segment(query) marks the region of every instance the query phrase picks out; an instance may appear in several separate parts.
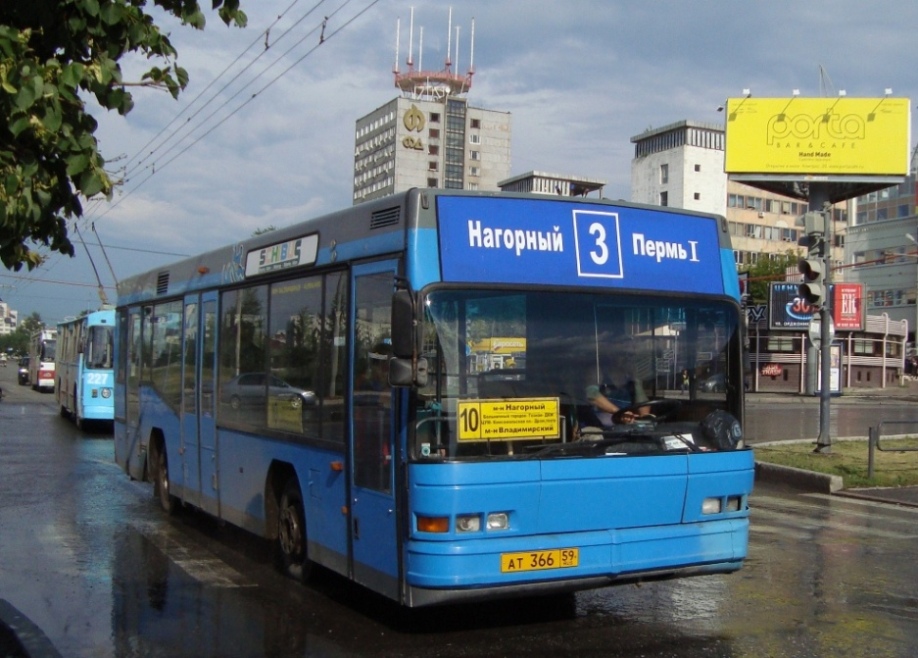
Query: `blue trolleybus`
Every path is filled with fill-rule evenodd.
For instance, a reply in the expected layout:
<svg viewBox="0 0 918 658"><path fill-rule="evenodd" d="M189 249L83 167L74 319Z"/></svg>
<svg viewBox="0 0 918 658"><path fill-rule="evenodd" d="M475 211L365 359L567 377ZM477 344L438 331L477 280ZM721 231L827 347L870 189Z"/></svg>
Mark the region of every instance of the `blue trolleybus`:
<svg viewBox="0 0 918 658"><path fill-rule="evenodd" d="M115 313L113 309L104 309L57 324L57 359L55 392L62 416L69 417L81 428L86 421L112 421L114 413L114 347Z"/></svg>
<svg viewBox="0 0 918 658"><path fill-rule="evenodd" d="M743 445L743 368L738 282L725 219L717 216L579 198L416 189L258 236L121 282L117 309L115 461L134 478L152 480L154 494L167 512L186 504L276 542L279 567L298 580L319 564L409 607L738 571L747 555L749 499L754 477L753 453ZM598 409L600 392L617 406L607 414ZM722 386L701 386L714 377Z"/></svg>

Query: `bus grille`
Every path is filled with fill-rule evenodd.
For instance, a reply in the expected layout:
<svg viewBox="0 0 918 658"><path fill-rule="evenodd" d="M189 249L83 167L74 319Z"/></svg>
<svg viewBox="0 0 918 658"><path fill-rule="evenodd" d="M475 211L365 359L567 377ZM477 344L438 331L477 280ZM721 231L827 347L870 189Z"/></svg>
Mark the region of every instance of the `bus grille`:
<svg viewBox="0 0 918 658"><path fill-rule="evenodd" d="M157 275L156 294L161 295L167 293L168 289L169 279L169 271L161 272Z"/></svg>
<svg viewBox="0 0 918 658"><path fill-rule="evenodd" d="M400 220L400 207L393 207L393 208L377 211L371 215L370 230L377 229L398 224Z"/></svg>

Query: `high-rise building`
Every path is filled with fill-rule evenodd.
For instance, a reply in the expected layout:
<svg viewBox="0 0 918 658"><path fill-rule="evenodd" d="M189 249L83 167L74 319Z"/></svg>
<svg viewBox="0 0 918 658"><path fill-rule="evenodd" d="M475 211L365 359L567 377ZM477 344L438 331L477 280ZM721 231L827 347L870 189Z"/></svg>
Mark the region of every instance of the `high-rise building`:
<svg viewBox="0 0 918 658"><path fill-rule="evenodd" d="M353 202L359 203L416 187L431 187L497 191L498 182L508 178L510 170L511 120L510 113L473 107L465 96L471 87L474 72L471 60L468 72L464 75L452 72L453 65L448 53L444 68L438 71L424 71L420 64L415 68L410 45L406 73L398 70L398 45L396 49L395 84L402 94L356 121L355 140ZM409 43L413 40L413 12ZM474 22L472 28L472 54L474 50ZM457 27L456 59L458 60L458 31Z"/></svg>
<svg viewBox="0 0 918 658"><path fill-rule="evenodd" d="M0 298L0 335L6 335L14 333L18 326L18 312L10 308L11 307Z"/></svg>
<svg viewBox="0 0 918 658"><path fill-rule="evenodd" d="M797 243L800 233L796 219L807 211L807 202L798 198L786 196L729 179L724 171L725 133L723 126L686 120L649 130L630 138L635 147L632 168L631 201L719 214L727 217L737 266L752 266L761 258L775 258L791 252L798 254L804 251ZM843 205L838 205L833 212L833 260L841 264L847 213Z"/></svg>
<svg viewBox="0 0 918 658"><path fill-rule="evenodd" d="M918 323L918 234L918 175L913 172L902 183L857 197L848 201L851 219L846 238L845 250L846 280L864 284L867 312L876 315L884 314L894 321L907 320L912 341L915 341L915 328Z"/></svg>

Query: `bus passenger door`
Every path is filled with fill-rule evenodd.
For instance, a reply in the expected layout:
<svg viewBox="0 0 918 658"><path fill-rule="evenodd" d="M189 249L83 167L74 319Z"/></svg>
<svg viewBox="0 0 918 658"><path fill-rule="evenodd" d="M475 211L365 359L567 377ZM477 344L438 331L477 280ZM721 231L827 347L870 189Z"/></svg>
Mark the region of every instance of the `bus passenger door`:
<svg viewBox="0 0 918 658"><path fill-rule="evenodd" d="M219 514L217 488L215 407L216 369L216 292L190 295L185 298L184 315L183 381L181 415L182 438L181 447L184 500L213 514Z"/></svg>
<svg viewBox="0 0 918 658"><path fill-rule="evenodd" d="M199 294L184 297L183 326L182 395L180 411L181 439L179 452L181 456L181 483L177 482L177 474L171 474L174 484L181 484L173 491L186 502L200 507L200 461L198 415L198 371L199 337L198 326Z"/></svg>
<svg viewBox="0 0 918 658"><path fill-rule="evenodd" d="M391 261L355 267L352 292L351 339L352 386L350 404L349 470L351 481L351 498L349 536L351 547L353 576L355 580L393 598L398 597L398 529L394 488L393 398L386 374L389 355L392 292L395 263Z"/></svg>
<svg viewBox="0 0 918 658"><path fill-rule="evenodd" d="M200 336L198 403L199 414L198 421L200 453L201 495L201 506L207 512L219 516L219 486L217 466L216 397L217 384L216 379L217 298L217 292L202 293L199 332Z"/></svg>

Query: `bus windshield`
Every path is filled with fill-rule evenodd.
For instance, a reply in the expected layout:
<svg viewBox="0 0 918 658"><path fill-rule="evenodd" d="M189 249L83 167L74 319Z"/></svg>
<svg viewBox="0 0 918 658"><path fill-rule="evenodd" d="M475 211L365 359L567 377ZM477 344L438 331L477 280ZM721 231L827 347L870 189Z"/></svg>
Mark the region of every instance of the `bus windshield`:
<svg viewBox="0 0 918 658"><path fill-rule="evenodd" d="M39 353L40 360L49 362L53 362L55 360L56 350L56 340L52 339L47 339L42 341Z"/></svg>
<svg viewBox="0 0 918 658"><path fill-rule="evenodd" d="M425 355L429 370L428 384L417 392L411 454L416 459L522 458L573 454L575 445L602 455L627 453L656 454L668 451L735 449L740 435L743 381L738 309L732 301L675 297L536 291L434 290L426 296ZM724 424L738 436L724 438Z"/></svg>
<svg viewBox="0 0 918 658"><path fill-rule="evenodd" d="M86 367L90 369L111 369L113 366L113 326L107 326L99 325L90 327L86 350L85 361Z"/></svg>

